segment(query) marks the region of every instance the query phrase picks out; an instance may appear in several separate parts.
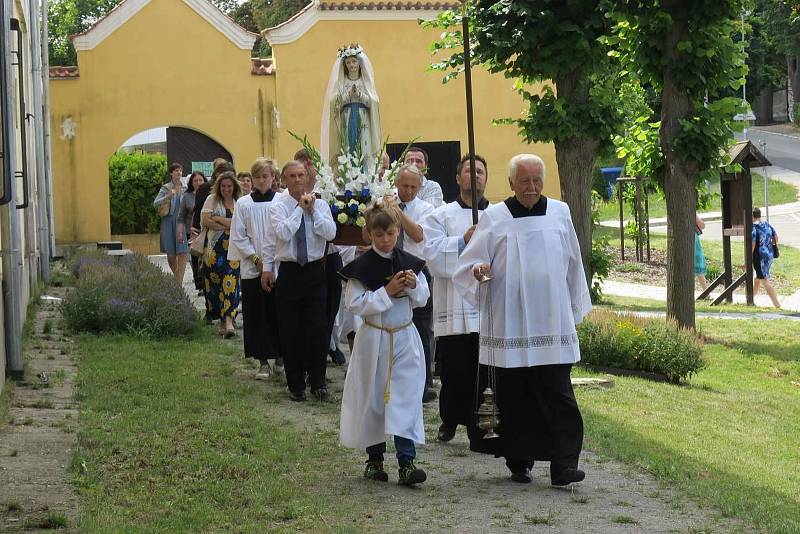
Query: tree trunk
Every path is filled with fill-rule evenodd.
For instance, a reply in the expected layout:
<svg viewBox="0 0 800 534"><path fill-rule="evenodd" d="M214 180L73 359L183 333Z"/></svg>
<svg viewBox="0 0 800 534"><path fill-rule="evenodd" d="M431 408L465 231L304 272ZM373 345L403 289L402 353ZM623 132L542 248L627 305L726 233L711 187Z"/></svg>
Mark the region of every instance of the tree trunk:
<svg viewBox="0 0 800 534"><path fill-rule="evenodd" d="M592 216L591 209L592 171L597 153L598 144L597 140L574 139L555 143L556 155L560 180L560 188L562 200L569 206L581 251L583 265L587 280L587 285L591 288L592 273L589 264L592 245Z"/></svg>
<svg viewBox="0 0 800 534"><path fill-rule="evenodd" d="M667 272L667 315L681 326L694 329L695 324L694 277L694 231L697 196L696 184L697 172L696 166L687 161L684 156L673 148L681 129L679 121L693 113L692 101L680 89L678 83L681 73L667 67L664 72L662 96L660 143L666 164L664 190L667 209L668 229ZM687 33L687 22L675 16L665 47L668 64L676 64L677 43L684 39Z"/></svg>
<svg viewBox="0 0 800 534"><path fill-rule="evenodd" d="M556 159L560 178L560 190L562 199L569 207L581 251L582 260L587 282L587 286L591 288L593 273L589 264L592 246L592 214L591 210L592 172L597 155L600 140L589 138L572 138L563 140L555 140ZM573 105L586 104L589 96L589 86L586 80L582 78L583 73L577 70L555 79L558 98L567 100Z"/></svg>
<svg viewBox="0 0 800 534"><path fill-rule="evenodd" d="M773 95L774 89L772 86L768 86L754 98L752 108L756 118L755 124L760 126L763 125L768 125L773 123Z"/></svg>

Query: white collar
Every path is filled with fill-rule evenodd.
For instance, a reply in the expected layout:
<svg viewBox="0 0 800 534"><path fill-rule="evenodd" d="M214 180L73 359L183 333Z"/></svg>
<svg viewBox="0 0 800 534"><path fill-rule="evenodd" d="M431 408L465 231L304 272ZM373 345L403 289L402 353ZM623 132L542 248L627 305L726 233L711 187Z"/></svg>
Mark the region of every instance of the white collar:
<svg viewBox="0 0 800 534"><path fill-rule="evenodd" d="M372 247L373 251L379 255L380 256L387 259L391 258L392 254L392 252L386 253L379 250L373 242Z"/></svg>

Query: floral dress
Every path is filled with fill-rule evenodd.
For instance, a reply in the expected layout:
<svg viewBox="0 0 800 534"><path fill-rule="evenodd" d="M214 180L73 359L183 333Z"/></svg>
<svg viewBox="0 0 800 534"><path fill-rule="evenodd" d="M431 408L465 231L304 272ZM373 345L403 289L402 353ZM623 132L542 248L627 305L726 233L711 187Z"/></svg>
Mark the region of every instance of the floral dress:
<svg viewBox="0 0 800 534"><path fill-rule="evenodd" d="M772 262L774 258L772 245L777 234L772 226L766 221L753 222L752 233L752 240L755 244L755 248L753 252L753 262L756 273L756 277L760 279L765 279L770 277L770 270Z"/></svg>
<svg viewBox="0 0 800 534"><path fill-rule="evenodd" d="M222 319L227 316L235 317L240 301L240 286L239 282L240 272L239 261L231 261L227 259L230 234L229 230L225 230L213 245L209 243L203 259L204 263L204 288L206 296L206 305L209 319ZM232 218L231 210L226 209L226 218Z"/></svg>

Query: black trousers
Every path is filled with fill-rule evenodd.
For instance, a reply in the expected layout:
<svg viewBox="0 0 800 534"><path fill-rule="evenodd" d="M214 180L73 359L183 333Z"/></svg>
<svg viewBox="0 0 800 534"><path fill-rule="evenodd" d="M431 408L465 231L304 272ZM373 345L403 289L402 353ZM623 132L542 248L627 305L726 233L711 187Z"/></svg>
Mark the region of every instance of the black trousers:
<svg viewBox="0 0 800 534"><path fill-rule="evenodd" d="M330 254L326 257L325 271L327 284L327 305L326 310L328 321L326 333L326 337L329 345L336 319L339 310L342 292L342 281L337 272L343 267L343 262L340 254L337 252Z"/></svg>
<svg viewBox="0 0 800 534"><path fill-rule="evenodd" d="M326 362L329 340L324 337L328 322L327 317L327 284L324 259L301 266L293 262L280 263L279 273L274 290L278 318L280 353L283 359L287 382L290 391L297 393L305 391L305 375L307 374L312 391L325 387Z"/></svg>
<svg viewBox="0 0 800 534"><path fill-rule="evenodd" d="M560 364L518 368L496 368L496 400L500 413L499 438L483 439L484 432L472 424L468 428L471 450L506 458L512 464L531 465L534 460L551 461L551 472L558 472L570 467L577 467L583 440L583 422L574 394L570 377L572 364ZM479 390L482 392L486 384L486 366L481 365ZM483 402L483 396L479 394L479 402Z"/></svg>
<svg viewBox="0 0 800 534"><path fill-rule="evenodd" d="M412 321L418 332L422 342L425 359L426 371L426 379L425 383L426 389L432 386L431 348L431 333L433 305L432 300L432 292L425 306L413 309L413 314ZM422 272L425 277L429 287L431 287L431 277L426 267Z"/></svg>
<svg viewBox="0 0 800 534"><path fill-rule="evenodd" d="M443 423L449 426L454 427L460 424L467 426L474 417L474 413L477 409L477 397L478 347L479 335L475 333L459 335L439 336L437 344L437 352L439 356L441 367L440 373L441 383L441 390L439 396L440 417Z"/></svg>
<svg viewBox="0 0 800 534"><path fill-rule="evenodd" d="M258 360L262 363L266 363L268 359L276 359L278 352L278 330L276 322L276 316L274 292L267 292L262 289L259 277L252 279L241 279L241 300L243 320L244 355Z"/></svg>

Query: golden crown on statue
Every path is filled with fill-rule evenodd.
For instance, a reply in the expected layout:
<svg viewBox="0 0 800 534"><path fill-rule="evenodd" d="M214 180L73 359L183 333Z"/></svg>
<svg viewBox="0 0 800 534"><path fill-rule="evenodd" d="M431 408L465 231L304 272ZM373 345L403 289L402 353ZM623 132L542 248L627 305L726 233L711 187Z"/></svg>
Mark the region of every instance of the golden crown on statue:
<svg viewBox="0 0 800 534"><path fill-rule="evenodd" d="M357 43L353 43L343 46L338 49L337 56L343 59L349 57L356 56L363 52L363 48Z"/></svg>

